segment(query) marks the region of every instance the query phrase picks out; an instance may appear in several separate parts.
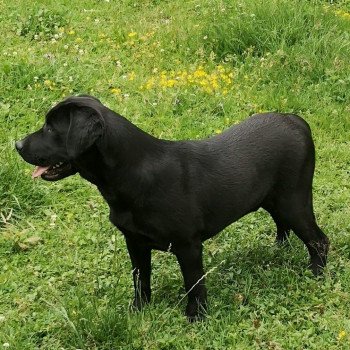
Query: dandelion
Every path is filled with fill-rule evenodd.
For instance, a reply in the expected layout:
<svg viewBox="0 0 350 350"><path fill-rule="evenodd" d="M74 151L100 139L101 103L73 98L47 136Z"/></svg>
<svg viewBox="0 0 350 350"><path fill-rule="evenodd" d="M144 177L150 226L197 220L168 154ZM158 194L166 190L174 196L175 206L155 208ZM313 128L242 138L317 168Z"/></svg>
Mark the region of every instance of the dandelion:
<svg viewBox="0 0 350 350"><path fill-rule="evenodd" d="M69 30L68 33L68 35L74 35L75 33L75 31L73 30Z"/></svg>
<svg viewBox="0 0 350 350"><path fill-rule="evenodd" d="M137 32L130 32L129 34L128 32L128 37L131 38L135 37L136 35L137 37Z"/></svg>
<svg viewBox="0 0 350 350"><path fill-rule="evenodd" d="M201 66L200 68L193 73L194 77L198 78L206 76L207 74L202 68Z"/></svg>
<svg viewBox="0 0 350 350"><path fill-rule="evenodd" d="M145 88L148 90L152 88L153 88L153 87L155 84L155 80L156 79L152 78L150 79L149 79L145 85Z"/></svg>
<svg viewBox="0 0 350 350"><path fill-rule="evenodd" d="M169 79L166 83L166 86L169 87L174 87L176 85L177 81L173 79Z"/></svg>
<svg viewBox="0 0 350 350"><path fill-rule="evenodd" d="M54 89L56 85L55 82L52 81L48 79L44 81L44 86L45 86L51 90L55 90Z"/></svg>
<svg viewBox="0 0 350 350"><path fill-rule="evenodd" d="M129 79L127 80L133 81L135 79L136 75L134 71L132 71L132 72L128 74L127 78Z"/></svg>
<svg viewBox="0 0 350 350"><path fill-rule="evenodd" d="M224 66L220 65L211 71L207 71L202 65L191 71L182 70L174 71L163 71L159 73L157 69L153 69L154 76L148 79L145 85L142 85L142 89L144 88L148 89L159 88L165 89L185 87L192 87L197 88L202 91L209 94L219 94L226 95L232 86L233 78L233 72L228 70Z"/></svg>
<svg viewBox="0 0 350 350"><path fill-rule="evenodd" d="M344 19L350 20L350 13L340 9L335 11L334 10L335 15L336 15Z"/></svg>
<svg viewBox="0 0 350 350"><path fill-rule="evenodd" d="M122 92L120 88L111 88L110 91L111 93L117 96L121 95L121 91Z"/></svg>
<svg viewBox="0 0 350 350"><path fill-rule="evenodd" d="M346 333L343 329L342 331L340 331L337 337L338 341L342 340L346 335Z"/></svg>

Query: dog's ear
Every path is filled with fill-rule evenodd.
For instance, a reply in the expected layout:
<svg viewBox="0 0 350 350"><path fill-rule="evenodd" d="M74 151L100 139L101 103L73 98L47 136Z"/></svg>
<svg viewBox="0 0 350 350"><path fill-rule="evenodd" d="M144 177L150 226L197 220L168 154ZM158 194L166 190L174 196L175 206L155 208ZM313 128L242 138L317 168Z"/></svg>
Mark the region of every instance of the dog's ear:
<svg viewBox="0 0 350 350"><path fill-rule="evenodd" d="M99 111L89 106L84 106L80 107L76 106L72 106L70 110L70 124L67 136L66 145L68 154L71 159L75 159L76 158L94 144L98 138L102 135L104 127L104 121Z"/></svg>

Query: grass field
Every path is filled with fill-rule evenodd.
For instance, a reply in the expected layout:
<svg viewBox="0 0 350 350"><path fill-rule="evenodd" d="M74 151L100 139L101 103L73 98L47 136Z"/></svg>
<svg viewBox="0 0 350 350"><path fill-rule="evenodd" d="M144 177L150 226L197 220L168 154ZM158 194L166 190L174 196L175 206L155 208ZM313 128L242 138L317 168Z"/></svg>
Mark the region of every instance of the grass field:
<svg viewBox="0 0 350 350"><path fill-rule="evenodd" d="M0 349L272 349L350 349L350 64L350 2L279 0L219 0L177 1L147 0L93 1L43 0L35 2L15 0L0 2L0 21L1 25L0 96ZM205 262L209 295L209 313L205 322L188 324L183 314L185 303L182 279L177 263L171 254L153 252L153 302L140 313L129 311L132 289L131 267L122 235L108 222L108 209L95 188L77 176L54 183L31 180L33 167L23 162L14 150L14 141L41 125L49 108L65 96L88 92L150 134L167 139L197 139L212 135L256 112L267 111L294 112L304 117L312 127L317 153L314 193L315 209L318 223L332 241L328 267L323 278L315 279L306 268L308 257L303 244L293 235L287 248L275 247L275 226L263 210L247 216L205 243Z"/></svg>

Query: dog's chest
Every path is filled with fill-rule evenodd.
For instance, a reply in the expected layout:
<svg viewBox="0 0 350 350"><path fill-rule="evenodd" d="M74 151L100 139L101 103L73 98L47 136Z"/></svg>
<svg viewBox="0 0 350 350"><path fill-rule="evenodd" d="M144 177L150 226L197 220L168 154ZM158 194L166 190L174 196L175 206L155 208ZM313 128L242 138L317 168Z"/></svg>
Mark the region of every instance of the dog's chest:
<svg viewBox="0 0 350 350"><path fill-rule="evenodd" d="M153 227L151 227L143 220L137 215L136 215L131 211L117 211L110 207L110 221L126 236L139 237L140 241L144 242L152 248L162 250L167 250L170 241L159 232Z"/></svg>
<svg viewBox="0 0 350 350"><path fill-rule="evenodd" d="M133 213L130 211L126 210L122 211L120 210L116 210L111 207L110 210L110 215L109 217L111 222L122 231L126 231L135 232L137 229L133 219Z"/></svg>

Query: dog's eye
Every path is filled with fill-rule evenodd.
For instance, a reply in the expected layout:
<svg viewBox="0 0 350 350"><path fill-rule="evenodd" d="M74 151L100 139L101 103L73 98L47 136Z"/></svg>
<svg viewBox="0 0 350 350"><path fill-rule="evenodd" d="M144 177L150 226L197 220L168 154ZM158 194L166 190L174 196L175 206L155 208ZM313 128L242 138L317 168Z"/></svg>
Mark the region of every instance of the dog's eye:
<svg viewBox="0 0 350 350"><path fill-rule="evenodd" d="M49 133L52 133L53 132L53 128L50 126L46 124L45 127L45 131Z"/></svg>

